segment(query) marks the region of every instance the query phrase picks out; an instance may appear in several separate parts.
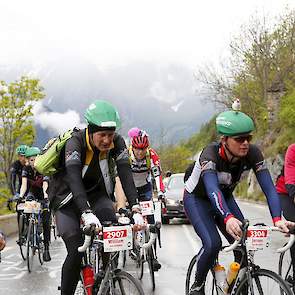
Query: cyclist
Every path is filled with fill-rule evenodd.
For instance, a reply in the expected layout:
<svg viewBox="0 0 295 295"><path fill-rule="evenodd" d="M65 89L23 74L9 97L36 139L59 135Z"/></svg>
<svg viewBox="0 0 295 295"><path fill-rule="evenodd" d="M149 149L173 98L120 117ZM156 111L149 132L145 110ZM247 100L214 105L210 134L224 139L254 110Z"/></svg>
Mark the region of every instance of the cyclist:
<svg viewBox="0 0 295 295"><path fill-rule="evenodd" d="M12 195L14 196L20 192L21 183L22 177L22 170L26 163L25 153L28 146L26 145L21 145L17 147L16 152L18 155L18 160L17 160L12 164L10 172L10 187Z"/></svg>
<svg viewBox="0 0 295 295"><path fill-rule="evenodd" d="M10 172L10 186L11 194L17 199L18 199L21 185L22 181L22 172L23 168L26 164L26 162L25 153L28 147L27 145L21 145L16 148L16 152L18 156L18 160L17 160L12 164ZM17 209L17 222L19 226L20 213L21 214ZM18 244L22 241L17 241Z"/></svg>
<svg viewBox="0 0 295 295"><path fill-rule="evenodd" d="M129 130L128 134L131 140L131 145L129 148L129 155L132 172L134 181L139 197L139 201L148 201L152 200L153 195L152 178L153 175L155 181L158 194L158 199L164 198L164 194L165 190L161 174L161 169L159 156L157 154L154 149L150 148L149 143L149 139L148 135L145 131L140 129L136 127L134 127ZM153 262L153 266L155 271L157 271L161 268L161 264L155 258ZM155 223L153 214L146 217L151 225ZM154 246L156 248L156 242Z"/></svg>
<svg viewBox="0 0 295 295"><path fill-rule="evenodd" d="M241 235L241 222L244 218L233 196L233 190L238 183L243 173L248 170L253 169L260 185L267 198L269 208L274 224L280 228L285 232L288 232L288 226L294 226L292 222L284 222L281 218L281 209L280 202L265 161L261 152L257 146L250 143L254 129L254 124L251 118L242 112L233 110L224 112L218 115L216 119L216 125L217 131L221 136L220 143L211 143L200 152L196 161L187 168L185 175L184 206L187 215L193 225L196 232L202 241L202 247L198 254L196 276L195 281L190 290L190 295L204 295L204 284L208 271L213 265L221 247L221 239L216 228L218 227L227 240L231 243ZM235 253L235 260L240 261L239 253Z"/></svg>
<svg viewBox="0 0 295 295"><path fill-rule="evenodd" d="M28 147L25 154L29 164L24 167L22 173L22 184L20 190L20 199L23 199L25 197L32 197L42 203L42 221L44 240L44 246L43 261L50 261L51 259L49 251L50 233L50 212L48 206L48 201L49 201L47 192L48 184L48 177L45 177L38 172L34 167L34 162L37 155L40 154L40 149L37 147Z"/></svg>
<svg viewBox="0 0 295 295"><path fill-rule="evenodd" d="M94 224L99 226L101 221L109 221L116 222L116 217L113 205L114 195L115 165L130 207L134 209L138 207L137 202L137 194L132 177L131 171L128 158L128 152L123 137L114 132L120 125L120 120L118 112L110 103L100 100L95 100L87 109L84 116L88 124L87 128L73 133L73 135L67 142L65 146L64 157L64 165L63 169L52 177L49 187L49 194L51 201L51 205L55 211L57 229L65 244L67 249L67 256L62 267L61 288L61 294L74 294L79 277L82 254L78 252L77 248L82 245L83 240L80 228L80 219L87 225ZM109 257L105 254L104 261Z"/></svg>
<svg viewBox="0 0 295 295"><path fill-rule="evenodd" d="M285 157L284 166L281 173L278 177L276 183L276 189L279 195L281 202L284 217L289 220L295 222L295 206L294 202L295 192L295 144L291 144L288 148ZM295 259L295 244L290 249L291 258L293 267L293 279L294 281Z"/></svg>

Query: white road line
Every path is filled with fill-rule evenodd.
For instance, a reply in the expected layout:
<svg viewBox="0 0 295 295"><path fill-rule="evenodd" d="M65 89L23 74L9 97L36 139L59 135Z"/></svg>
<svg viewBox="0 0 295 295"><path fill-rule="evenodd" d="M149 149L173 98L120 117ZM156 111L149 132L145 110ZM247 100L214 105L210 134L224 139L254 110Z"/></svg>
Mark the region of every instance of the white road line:
<svg viewBox="0 0 295 295"><path fill-rule="evenodd" d="M188 225L184 225L183 223L182 227L184 230L184 232L191 245L194 252L201 248L201 246L199 242L194 239L194 238L196 235L197 234L193 235L189 230Z"/></svg>

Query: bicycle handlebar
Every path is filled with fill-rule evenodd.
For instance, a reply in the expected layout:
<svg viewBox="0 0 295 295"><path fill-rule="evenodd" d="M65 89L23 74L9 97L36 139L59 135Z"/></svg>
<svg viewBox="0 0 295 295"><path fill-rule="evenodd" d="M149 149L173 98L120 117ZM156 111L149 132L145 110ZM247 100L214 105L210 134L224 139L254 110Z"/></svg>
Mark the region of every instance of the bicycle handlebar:
<svg viewBox="0 0 295 295"><path fill-rule="evenodd" d="M143 249L147 249L151 247L155 242L157 237L157 234L156 233L152 233L151 231L149 240L148 242L143 244L142 247Z"/></svg>
<svg viewBox="0 0 295 295"><path fill-rule="evenodd" d="M282 253L286 251L291 248L295 241L295 236L292 232L292 234L290 234L289 240L287 244L283 247L277 249L276 252L278 253ZM237 240L235 240L235 242L229 246L224 248L223 251L228 252L233 251L240 243L241 239ZM281 232L283 233L280 228L273 226L272 226L268 228L272 231L276 231Z"/></svg>
<svg viewBox="0 0 295 295"><path fill-rule="evenodd" d="M84 242L82 246L78 247L78 252L85 252L88 247L90 246L92 237L91 235L85 235L85 237Z"/></svg>

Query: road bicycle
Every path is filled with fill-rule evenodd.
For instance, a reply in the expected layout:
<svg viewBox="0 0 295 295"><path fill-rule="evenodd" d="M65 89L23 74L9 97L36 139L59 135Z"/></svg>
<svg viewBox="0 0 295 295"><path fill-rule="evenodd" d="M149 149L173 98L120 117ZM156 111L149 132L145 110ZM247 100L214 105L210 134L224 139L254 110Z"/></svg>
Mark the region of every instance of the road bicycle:
<svg viewBox="0 0 295 295"><path fill-rule="evenodd" d="M109 222L103 222L101 229L88 228L84 228L85 237L84 244L78 248L78 252L84 252L81 268L80 280L76 289L75 295L79 294L88 295L94 294L99 295L119 295L123 294L138 295L145 295L139 281L127 272L117 268L117 261L119 252L125 249L128 250L132 247L132 225L112 224ZM102 259L106 252L109 252L109 257L107 263L103 266Z"/></svg>
<svg viewBox="0 0 295 295"><path fill-rule="evenodd" d="M46 205L36 201L32 200L33 201L25 201L24 206L24 213L27 214L28 226L27 230L26 247L26 257L28 272L32 272L34 257L37 251L38 255L39 261L42 266L43 262L44 245L42 237L42 224L41 226L42 219L41 217L42 211L49 210ZM44 208L42 210L42 204Z"/></svg>
<svg viewBox="0 0 295 295"><path fill-rule="evenodd" d="M213 268L210 271L207 276L205 283L205 294L212 295L226 294L235 295L254 295L258 294L277 295L291 295L293 294L289 286L279 275L272 271L262 268L254 263L254 255L256 251L264 249L269 246L269 235L271 231L281 231L275 227L269 227L263 224L257 224L253 227L249 227L249 220L244 220L242 228L242 236L240 240L234 242L231 246L222 247L222 251L228 252L234 250L240 252L242 257L240 263L241 267L236 278L225 293L217 284L215 274ZM194 256L189 265L186 277L185 294L188 295L195 278L196 265L197 255ZM277 250L278 253L282 253L288 250L294 242L294 235L292 234L287 245ZM216 262L218 264L218 257Z"/></svg>
<svg viewBox="0 0 295 295"><path fill-rule="evenodd" d="M155 258L156 258L153 247L156 242L161 225L158 221L153 225L144 223L143 218L141 214L136 213L133 217L135 224L144 224L143 229L140 231L134 232L133 243L133 248L132 252L131 252L136 263L136 269L137 277L142 280L144 273L144 267L146 263L148 265L148 269L152 290L155 290L155 276L154 272L155 272L153 264Z"/></svg>

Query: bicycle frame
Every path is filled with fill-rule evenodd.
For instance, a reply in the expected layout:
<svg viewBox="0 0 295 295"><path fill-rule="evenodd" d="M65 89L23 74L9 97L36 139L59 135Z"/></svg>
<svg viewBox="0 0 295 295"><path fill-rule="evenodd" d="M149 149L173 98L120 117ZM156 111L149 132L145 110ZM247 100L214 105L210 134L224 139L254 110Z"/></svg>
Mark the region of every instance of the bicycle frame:
<svg viewBox="0 0 295 295"><path fill-rule="evenodd" d="M237 247L235 247L232 245L228 247L226 246L222 247L222 249L226 252L232 251L233 250L241 252L242 256L241 261L239 262L241 266L243 266L239 271L237 277L234 282L233 286L230 286L229 290L229 294L234 295L244 277L246 276L247 277L248 285L250 289L250 294L254 294L254 288L252 278L252 274L260 268L260 266L256 265L254 262L254 256L256 251L252 250L248 250L246 242L247 238L247 232L249 225L249 221L247 220L246 219L242 227L242 236ZM284 248L279 249L278 251L284 251L285 246ZM237 242L233 243L236 244ZM214 280L215 282L215 277Z"/></svg>

